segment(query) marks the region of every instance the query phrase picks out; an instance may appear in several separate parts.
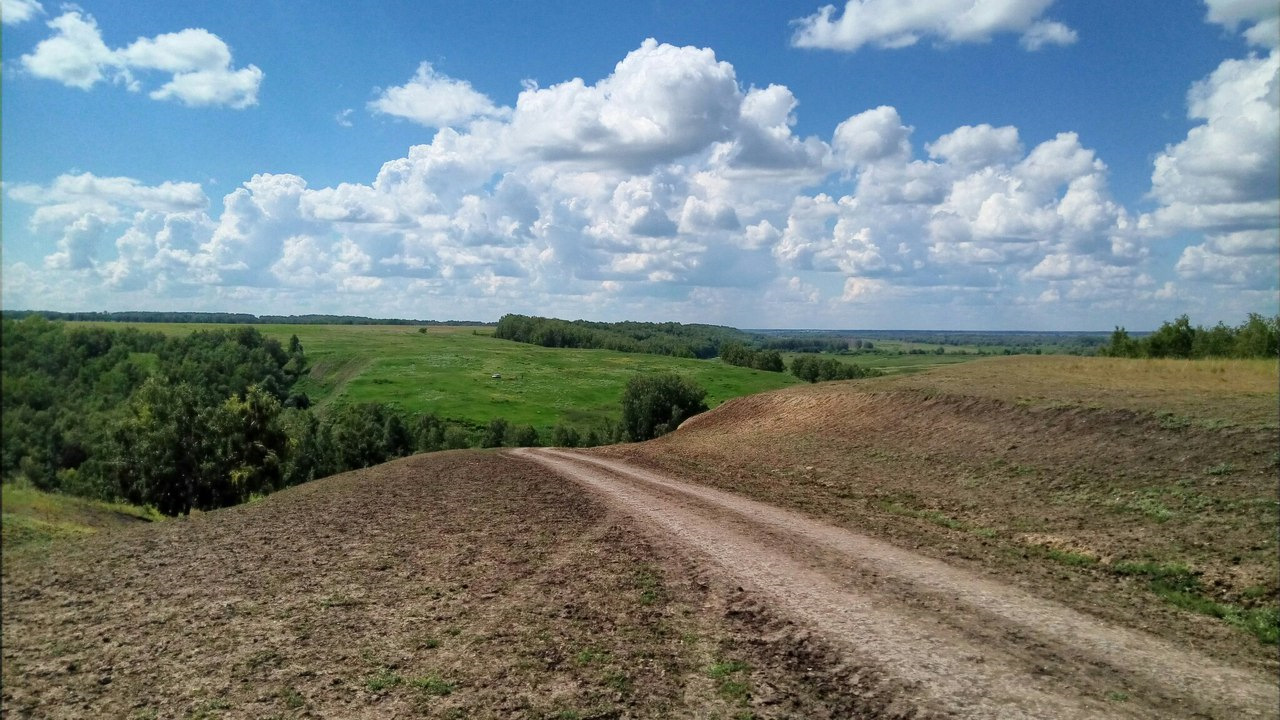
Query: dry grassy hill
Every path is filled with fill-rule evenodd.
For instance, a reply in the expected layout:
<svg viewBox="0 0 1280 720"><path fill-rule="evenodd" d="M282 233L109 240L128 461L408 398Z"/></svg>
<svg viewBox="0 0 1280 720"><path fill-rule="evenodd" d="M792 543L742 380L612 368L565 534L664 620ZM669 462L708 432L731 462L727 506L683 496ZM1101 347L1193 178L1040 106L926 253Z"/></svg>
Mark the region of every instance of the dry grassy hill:
<svg viewBox="0 0 1280 720"><path fill-rule="evenodd" d="M1016 357L974 362L915 375L792 388L733 400L687 422L680 431L653 442L596 451L808 513L1018 584L1096 615L1184 642L1221 656L1274 668L1277 627L1277 534L1278 404L1276 363L1264 361L1199 362L1053 357Z"/></svg>

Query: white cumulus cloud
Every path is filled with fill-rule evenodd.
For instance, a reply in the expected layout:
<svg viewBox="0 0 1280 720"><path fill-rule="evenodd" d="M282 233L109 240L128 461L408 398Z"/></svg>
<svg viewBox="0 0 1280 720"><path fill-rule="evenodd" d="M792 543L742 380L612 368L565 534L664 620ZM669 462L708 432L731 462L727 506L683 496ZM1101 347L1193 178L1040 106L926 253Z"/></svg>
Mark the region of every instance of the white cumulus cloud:
<svg viewBox="0 0 1280 720"><path fill-rule="evenodd" d="M18 24L24 22L44 13L42 5L36 0L0 0L0 22L6 25Z"/></svg>
<svg viewBox="0 0 1280 720"><path fill-rule="evenodd" d="M136 92L143 88L142 77L154 72L168 75L169 79L148 94L156 100L175 100L189 106L223 106L242 109L256 104L258 90L265 74L253 64L236 70L233 66L230 49L219 37L203 29L189 29L137 40L124 48L112 49L106 45L94 17L75 9L70 9L48 23L54 34L38 43L33 52L21 56L22 66L33 75L85 90L105 80L117 82Z"/></svg>
<svg viewBox="0 0 1280 720"><path fill-rule="evenodd" d="M370 111L407 119L422 125L435 128L463 126L476 118L509 116L511 109L497 106L485 95L475 90L468 81L454 79L436 71L430 62L422 62L414 75L406 84L385 89L368 106Z"/></svg>
<svg viewBox="0 0 1280 720"><path fill-rule="evenodd" d="M1047 45L1068 45L1076 40L1076 32L1059 22L1041 19L1053 0L848 0L839 16L833 5L822 6L815 14L796 20L797 29L791 41L795 47L828 49L853 52L867 45L891 49L911 46L926 38L934 38L943 43L964 43L987 42L996 34L1019 33L1025 49L1037 50Z"/></svg>

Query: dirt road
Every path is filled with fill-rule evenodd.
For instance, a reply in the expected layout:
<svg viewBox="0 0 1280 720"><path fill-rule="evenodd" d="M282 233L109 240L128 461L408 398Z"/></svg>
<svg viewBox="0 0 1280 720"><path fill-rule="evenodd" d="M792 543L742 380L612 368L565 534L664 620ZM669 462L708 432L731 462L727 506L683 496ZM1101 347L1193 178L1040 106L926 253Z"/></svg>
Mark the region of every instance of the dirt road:
<svg viewBox="0 0 1280 720"><path fill-rule="evenodd" d="M719 573L753 591L839 649L847 665L889 678L925 713L977 718L1216 717L1277 717L1280 697L1275 679L1232 666L1137 631L1115 626L1074 610L868 537L755 501L597 457L549 449L521 449L511 454L546 466L599 494L608 502L678 544Z"/></svg>

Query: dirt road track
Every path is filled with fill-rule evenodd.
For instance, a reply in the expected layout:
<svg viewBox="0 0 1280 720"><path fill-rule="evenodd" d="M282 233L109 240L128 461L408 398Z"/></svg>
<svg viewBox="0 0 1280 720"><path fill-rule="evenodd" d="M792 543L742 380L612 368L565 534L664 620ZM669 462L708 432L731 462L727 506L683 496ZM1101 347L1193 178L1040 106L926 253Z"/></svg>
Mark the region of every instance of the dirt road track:
<svg viewBox="0 0 1280 720"><path fill-rule="evenodd" d="M681 545L839 647L849 665L886 672L922 711L959 717L1006 718L1186 717L1267 718L1280 716L1280 692L1275 679L1230 666L1137 631L1114 626L1068 608L879 541L775 507L608 460L565 451L521 449L510 454L546 465L604 497L608 502Z"/></svg>

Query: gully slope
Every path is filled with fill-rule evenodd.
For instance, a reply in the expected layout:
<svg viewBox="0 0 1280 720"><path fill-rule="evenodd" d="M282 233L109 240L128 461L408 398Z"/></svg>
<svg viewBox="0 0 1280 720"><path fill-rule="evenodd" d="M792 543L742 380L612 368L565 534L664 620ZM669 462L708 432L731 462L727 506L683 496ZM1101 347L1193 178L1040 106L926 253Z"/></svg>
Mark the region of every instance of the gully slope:
<svg viewBox="0 0 1280 720"><path fill-rule="evenodd" d="M510 454L536 461L594 491L609 504L686 549L729 580L740 583L838 649L844 662L889 684L922 713L961 717L1058 718L1135 717L1275 717L1280 699L1274 680L1262 673L1216 660L1144 633L1111 624L1065 606L861 534L763 503L612 460L555 450L515 450Z"/></svg>

